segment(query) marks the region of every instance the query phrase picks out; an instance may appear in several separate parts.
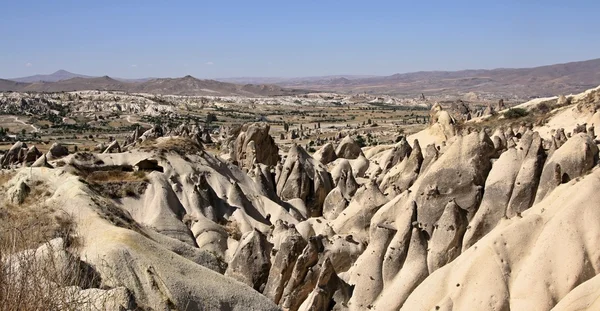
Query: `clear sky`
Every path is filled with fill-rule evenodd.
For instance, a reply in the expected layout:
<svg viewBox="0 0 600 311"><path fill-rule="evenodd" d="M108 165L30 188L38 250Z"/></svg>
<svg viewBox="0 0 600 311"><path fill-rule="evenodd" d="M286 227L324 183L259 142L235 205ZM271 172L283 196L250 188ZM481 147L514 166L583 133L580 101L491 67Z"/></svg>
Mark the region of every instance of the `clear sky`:
<svg viewBox="0 0 600 311"><path fill-rule="evenodd" d="M432 1L421 0L403 1L331 0L309 1L235 1L217 0L211 1L63 0L3 0L0 9L0 77L11 78L39 73L50 73L60 69L88 75L106 75L125 78L195 76L201 78L268 76L286 77L349 74L366 74L381 75L426 70L451 70L508 67L528 67L572 61L600 58L600 0L580 1L576 0Z"/></svg>

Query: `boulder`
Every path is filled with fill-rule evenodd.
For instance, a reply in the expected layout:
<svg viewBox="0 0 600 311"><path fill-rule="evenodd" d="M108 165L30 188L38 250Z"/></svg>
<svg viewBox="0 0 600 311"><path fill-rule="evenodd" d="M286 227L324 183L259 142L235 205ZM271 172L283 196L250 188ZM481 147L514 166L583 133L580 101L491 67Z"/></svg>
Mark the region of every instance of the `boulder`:
<svg viewBox="0 0 600 311"><path fill-rule="evenodd" d="M347 136L342 139L335 152L338 158L352 159L356 159L362 152L361 147L349 136Z"/></svg>
<svg viewBox="0 0 600 311"><path fill-rule="evenodd" d="M23 157L22 153L24 148L27 148L27 145L24 143L19 141L14 144L11 147L4 155L0 164L0 167L6 168L12 165L20 163Z"/></svg>
<svg viewBox="0 0 600 311"><path fill-rule="evenodd" d="M24 163L29 164L33 163L43 154L34 146L33 146L28 149L24 159L23 160Z"/></svg>
<svg viewBox="0 0 600 311"><path fill-rule="evenodd" d="M569 139L550 156L544 165L541 175L538 189L535 198L535 203L539 202L555 188L560 185L585 174L598 162L598 148L593 139L585 133L578 133Z"/></svg>
<svg viewBox="0 0 600 311"><path fill-rule="evenodd" d="M334 148L332 143L328 143L324 145L318 150L318 151L314 153L313 157L320 162L325 165L334 161L337 159L337 156Z"/></svg>
<svg viewBox="0 0 600 311"><path fill-rule="evenodd" d="M57 159L65 156L69 154L69 152L67 148L59 143L54 143L50 148L47 154L47 158L51 160Z"/></svg>

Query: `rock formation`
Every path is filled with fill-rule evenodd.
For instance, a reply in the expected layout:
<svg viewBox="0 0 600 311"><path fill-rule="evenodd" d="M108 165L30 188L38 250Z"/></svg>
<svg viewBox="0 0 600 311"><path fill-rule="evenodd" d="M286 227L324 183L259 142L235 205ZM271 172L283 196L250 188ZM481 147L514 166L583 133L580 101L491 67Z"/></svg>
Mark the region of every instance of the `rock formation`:
<svg viewBox="0 0 600 311"><path fill-rule="evenodd" d="M330 175L322 164L313 158L301 147L297 145L293 145L289 151L280 176L278 176L276 184L277 193L283 201L298 198L302 199L308 209L308 214L314 217L322 215L323 203L327 195L333 188L333 183Z"/></svg>
<svg viewBox="0 0 600 311"><path fill-rule="evenodd" d="M290 147L282 162L267 123L251 123L210 132L198 125L155 126L145 131L139 128L118 142L111 137L101 151L72 152L58 141L43 155L48 146L16 142L0 157L0 218L2 249L3 271L16 271L5 284L42 284L47 291L56 288L69 301L83 297L91 299L75 310L411 310L592 310L598 309L600 257L596 255L600 237L600 191L599 149L594 130L600 120L595 108L600 88L562 98L538 99L516 106L529 111L528 118L512 119L500 118L468 120L468 103L456 102L447 111L438 103L430 109L430 127L406 137L370 129L372 137L397 139L361 149L350 135L313 139L309 147L324 145L313 157L300 145L283 142L283 149ZM33 259L62 268L56 277L34 274L36 282L23 282L23 260ZM36 238L48 230L48 235L21 249L14 249L16 236L4 235L18 223L19 236ZM72 272L93 276L93 282L66 283ZM323 130L304 124L297 133L304 136ZM211 135L222 149L203 147ZM541 115L538 110L541 101L553 112ZM351 135L364 135L363 129L347 127ZM503 109L503 101L489 107L497 112ZM336 150L329 141L342 140Z"/></svg>
<svg viewBox="0 0 600 311"><path fill-rule="evenodd" d="M356 159L362 152L360 147L350 136L346 136L340 143L337 148L335 153L338 158L352 159Z"/></svg>
<svg viewBox="0 0 600 311"><path fill-rule="evenodd" d="M279 160L278 148L273 139L269 134L270 126L266 123L251 123L242 126L239 134L235 140L233 148L233 159L238 162L241 167L250 168L255 163L266 164L264 165L272 166L277 164Z"/></svg>

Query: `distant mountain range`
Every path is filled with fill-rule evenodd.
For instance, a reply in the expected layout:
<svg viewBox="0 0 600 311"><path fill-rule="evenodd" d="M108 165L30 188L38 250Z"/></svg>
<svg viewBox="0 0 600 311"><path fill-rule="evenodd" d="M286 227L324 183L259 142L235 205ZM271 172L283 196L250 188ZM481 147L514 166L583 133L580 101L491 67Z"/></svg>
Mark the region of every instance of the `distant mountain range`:
<svg viewBox="0 0 600 311"><path fill-rule="evenodd" d="M79 75L62 70L50 75L38 75L10 80L0 79L0 91L41 92L63 92L68 91L91 90L121 91L133 93L144 93L199 96L225 96L236 95L253 97L254 96L274 96L304 94L308 92L303 90L286 89L275 85L257 85L251 84L241 85L213 80L203 80L188 76L181 78L169 78L127 79L119 79L106 76L100 77L94 77Z"/></svg>
<svg viewBox="0 0 600 311"><path fill-rule="evenodd" d="M46 74L40 74L26 77L10 79L11 80L17 82L29 83L40 82L55 82L63 80L66 80L74 78L93 78L90 76L82 75L73 73L63 70L59 70L53 73L45 75Z"/></svg>
<svg viewBox="0 0 600 311"><path fill-rule="evenodd" d="M283 78L270 80L269 83L285 87L308 89L313 90L357 93L362 92L377 94L402 95L416 95L422 93L429 95L438 95L464 93L470 92L489 93L500 95L515 95L523 98L534 96L549 96L557 94L577 93L600 85L600 59L529 68L511 69L507 68L487 70L437 71L406 73L387 76L332 76L299 78L287 79ZM256 81L262 81L266 78L231 78L225 80L240 83L252 83Z"/></svg>
<svg viewBox="0 0 600 311"><path fill-rule="evenodd" d="M362 93L398 95L415 95L423 93L427 95L443 95L472 92L481 93L490 93L502 96L516 96L524 98L534 96L575 93L600 85L600 59L529 68L509 69L446 71L435 71L398 74L387 76L342 75L292 78L262 77L246 77L211 80L202 80L188 76L181 78L159 78L125 79L105 77L92 77L61 70L49 75L38 75L7 80L0 79L0 91L38 91L113 90L180 95L225 95L268 96L302 94L307 90L349 93Z"/></svg>

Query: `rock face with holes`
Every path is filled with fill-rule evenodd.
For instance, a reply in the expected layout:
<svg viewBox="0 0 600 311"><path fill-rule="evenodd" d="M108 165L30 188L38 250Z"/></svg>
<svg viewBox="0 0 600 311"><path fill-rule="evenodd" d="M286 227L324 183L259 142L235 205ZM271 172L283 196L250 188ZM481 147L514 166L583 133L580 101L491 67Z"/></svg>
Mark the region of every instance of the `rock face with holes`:
<svg viewBox="0 0 600 311"><path fill-rule="evenodd" d="M550 156L544 165L538 189L535 200L537 202L541 201L546 195L559 185L581 176L590 170L598 162L598 148L592 137L584 133L579 133L569 139Z"/></svg>
<svg viewBox="0 0 600 311"><path fill-rule="evenodd" d="M464 238L463 249L468 248L488 233L504 218L511 218L523 212L531 206L535 198L535 190L538 186L541 172L545 158L545 154L542 148L542 140L537 132L527 131L517 146L510 146L507 151L503 152L493 166L487 179L481 204L470 223Z"/></svg>
<svg viewBox="0 0 600 311"><path fill-rule="evenodd" d="M492 142L485 132L479 133L475 132L465 136L457 136L455 140L439 158L431 164L424 174L418 178L411 188L415 195L418 211L417 216L419 225L431 235L434 225L442 215L447 202L454 200L463 209L467 211L468 219L472 218L480 204L487 176L492 167L491 158L494 152L494 147Z"/></svg>

